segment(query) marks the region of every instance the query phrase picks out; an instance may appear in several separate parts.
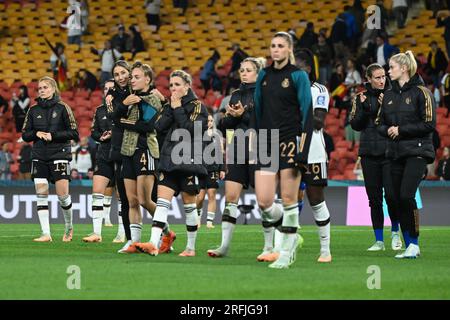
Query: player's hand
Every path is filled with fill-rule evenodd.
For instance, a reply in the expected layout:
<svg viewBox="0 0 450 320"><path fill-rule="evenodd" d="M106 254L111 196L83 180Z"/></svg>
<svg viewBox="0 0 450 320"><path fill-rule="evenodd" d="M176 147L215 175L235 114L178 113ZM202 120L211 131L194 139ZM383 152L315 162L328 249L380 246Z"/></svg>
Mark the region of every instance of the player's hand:
<svg viewBox="0 0 450 320"><path fill-rule="evenodd" d="M363 94L358 95L360 96L360 102L363 103L364 103L364 101L368 98Z"/></svg>
<svg viewBox="0 0 450 320"><path fill-rule="evenodd" d="M399 134L398 130L398 126L391 126L388 130L388 136L392 139L393 139L397 138Z"/></svg>
<svg viewBox="0 0 450 320"><path fill-rule="evenodd" d="M36 135L38 138L43 140L46 141L46 137L47 133L42 131L38 131L36 134Z"/></svg>
<svg viewBox="0 0 450 320"><path fill-rule="evenodd" d="M164 102L166 100L163 94L157 89L153 89L152 91L151 89L151 94L155 95L161 102Z"/></svg>
<svg viewBox="0 0 450 320"><path fill-rule="evenodd" d="M132 94L128 96L123 102L124 105L128 106L139 103L141 100L141 98L139 96Z"/></svg>
<svg viewBox="0 0 450 320"><path fill-rule="evenodd" d="M108 112L112 112L112 107L113 109L112 103L113 99L114 99L112 95L108 95L107 97L106 95L105 101L107 108Z"/></svg>
<svg viewBox="0 0 450 320"><path fill-rule="evenodd" d="M171 94L171 107L174 109L181 107L181 99L183 95L181 93L175 92Z"/></svg>
<svg viewBox="0 0 450 320"><path fill-rule="evenodd" d="M237 104L233 105L233 109L235 113L236 118L237 117L241 117L245 110L245 109L242 104L240 100Z"/></svg>
<svg viewBox="0 0 450 320"><path fill-rule="evenodd" d="M103 141L107 140L111 138L111 131L105 131L100 138L101 141Z"/></svg>
<svg viewBox="0 0 450 320"><path fill-rule="evenodd" d="M225 176L225 171L220 171L219 175L219 179L222 180L224 180Z"/></svg>

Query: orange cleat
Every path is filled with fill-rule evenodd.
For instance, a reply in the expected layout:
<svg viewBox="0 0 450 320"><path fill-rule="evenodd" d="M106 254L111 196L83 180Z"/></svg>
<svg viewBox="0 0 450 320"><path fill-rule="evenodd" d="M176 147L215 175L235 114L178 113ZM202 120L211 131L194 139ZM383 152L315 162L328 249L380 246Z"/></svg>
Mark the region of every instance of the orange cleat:
<svg viewBox="0 0 450 320"><path fill-rule="evenodd" d="M137 243L132 243L134 244L130 244L126 249L122 250L121 249L121 253L127 253L131 254L135 253L139 253L142 252L138 250L136 246Z"/></svg>
<svg viewBox="0 0 450 320"><path fill-rule="evenodd" d="M50 235L43 234L38 238L33 239L34 242L52 242L52 239Z"/></svg>
<svg viewBox="0 0 450 320"><path fill-rule="evenodd" d="M65 231L65 233L64 233L62 241L65 242L71 242L73 237L73 229L68 230L70 231Z"/></svg>
<svg viewBox="0 0 450 320"><path fill-rule="evenodd" d="M170 230L168 235L163 235L162 239L161 240L161 244L159 249L159 253L170 253L172 250L172 245L173 243L176 239L176 234L174 231Z"/></svg>
<svg viewBox="0 0 450 320"><path fill-rule="evenodd" d="M180 252L179 256L184 257L194 257L196 255L194 250L187 249L185 250L181 253Z"/></svg>
<svg viewBox="0 0 450 320"><path fill-rule="evenodd" d="M150 242L145 242L143 243L136 243L134 244L135 248L141 252L146 253L153 256L157 256L159 252L158 248Z"/></svg>
<svg viewBox="0 0 450 320"><path fill-rule="evenodd" d="M332 256L330 255L320 255L320 256L317 261L317 262L322 263L330 263L332 260Z"/></svg>
<svg viewBox="0 0 450 320"><path fill-rule="evenodd" d="M102 242L102 237L94 233L93 233L88 236L83 238L82 241L84 242L91 243L98 242Z"/></svg>

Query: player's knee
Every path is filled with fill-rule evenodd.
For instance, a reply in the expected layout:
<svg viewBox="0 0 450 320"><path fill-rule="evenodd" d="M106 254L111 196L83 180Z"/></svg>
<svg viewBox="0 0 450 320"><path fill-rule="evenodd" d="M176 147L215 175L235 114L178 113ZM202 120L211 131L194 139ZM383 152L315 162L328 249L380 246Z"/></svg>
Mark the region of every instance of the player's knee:
<svg viewBox="0 0 450 320"><path fill-rule="evenodd" d="M324 202L325 199L324 199L323 195L315 195L310 197L309 196L309 201L311 206L314 206L319 204L323 202Z"/></svg>
<svg viewBox="0 0 450 320"><path fill-rule="evenodd" d="M140 203L137 197L135 196L131 196L133 197L129 197L128 200L129 208L139 208L140 204Z"/></svg>
<svg viewBox="0 0 450 320"><path fill-rule="evenodd" d="M263 210L271 207L274 201L274 199L272 198L261 198L263 199L258 199L258 206Z"/></svg>

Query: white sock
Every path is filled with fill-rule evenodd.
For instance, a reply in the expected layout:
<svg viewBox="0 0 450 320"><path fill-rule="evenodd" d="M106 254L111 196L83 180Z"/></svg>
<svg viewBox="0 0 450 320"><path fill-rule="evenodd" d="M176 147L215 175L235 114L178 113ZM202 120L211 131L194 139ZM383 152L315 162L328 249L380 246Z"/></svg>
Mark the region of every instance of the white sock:
<svg viewBox="0 0 450 320"><path fill-rule="evenodd" d="M112 197L110 196L104 196L103 207L103 215L105 222L105 224L111 224L110 216Z"/></svg>
<svg viewBox="0 0 450 320"><path fill-rule="evenodd" d="M167 223L167 217L170 206L170 202L162 198L158 198L157 202L157 206L154 214L153 221L153 225L152 225L150 241L154 246L159 248L159 244L162 232L164 228Z"/></svg>
<svg viewBox="0 0 450 320"><path fill-rule="evenodd" d="M104 200L104 195L100 193L94 193L92 196L92 203L93 225L93 232L98 235L101 236L102 228L103 213L104 207L103 208Z"/></svg>
<svg viewBox="0 0 450 320"><path fill-rule="evenodd" d="M118 229L117 236L122 237L123 237L125 233L123 223L122 216L119 215L118 218Z"/></svg>
<svg viewBox="0 0 450 320"><path fill-rule="evenodd" d="M138 224L130 224L131 238L133 239L131 239L133 243L136 242L141 242L141 241L142 223Z"/></svg>
<svg viewBox="0 0 450 320"><path fill-rule="evenodd" d="M65 223L65 229L66 233L69 230L73 229L72 220L72 205L71 198L70 194L65 196L58 196L59 202L63 212Z"/></svg>
<svg viewBox="0 0 450 320"><path fill-rule="evenodd" d="M272 226L268 227L264 227L264 225L263 224L264 243L264 251L270 251L273 249L274 231L275 228Z"/></svg>
<svg viewBox="0 0 450 320"><path fill-rule="evenodd" d="M197 234L197 228L198 218L196 210L196 205L197 204L194 203L190 204L185 204L184 207L185 214L186 218L187 238L187 244L186 249L190 250L195 251L195 245Z"/></svg>
<svg viewBox="0 0 450 320"><path fill-rule="evenodd" d="M226 203L226 204L222 217L222 240L221 247L225 249L228 249L231 241L234 229L236 224L237 212L237 204L233 203Z"/></svg>
<svg viewBox="0 0 450 320"><path fill-rule="evenodd" d="M279 203L273 203L271 207L259 211L261 212L262 222L264 234L264 250L269 251L273 249L274 235L274 229L273 224L279 221L283 216L283 206Z"/></svg>
<svg viewBox="0 0 450 320"><path fill-rule="evenodd" d="M316 223L318 226L318 231L320 242L321 250L321 254L328 255L330 254L330 216L325 200L319 204L315 206L311 206Z"/></svg>
<svg viewBox="0 0 450 320"><path fill-rule="evenodd" d="M282 233L283 233L281 249L281 254L286 253L290 254L292 249L293 249L294 243L297 237L298 219L299 221L298 212L299 214L298 204L296 203L292 205L284 206L284 212L282 224Z"/></svg>
<svg viewBox="0 0 450 320"><path fill-rule="evenodd" d="M208 212L207 215L207 221L213 222L215 217L215 212Z"/></svg>
<svg viewBox="0 0 450 320"><path fill-rule="evenodd" d="M276 252L280 252L283 238L283 233L279 230L276 227L274 233L274 251Z"/></svg>
<svg viewBox="0 0 450 320"><path fill-rule="evenodd" d="M37 195L37 211L40 224L42 232L42 234L49 235L50 235L49 213L48 204L48 196L46 195Z"/></svg>

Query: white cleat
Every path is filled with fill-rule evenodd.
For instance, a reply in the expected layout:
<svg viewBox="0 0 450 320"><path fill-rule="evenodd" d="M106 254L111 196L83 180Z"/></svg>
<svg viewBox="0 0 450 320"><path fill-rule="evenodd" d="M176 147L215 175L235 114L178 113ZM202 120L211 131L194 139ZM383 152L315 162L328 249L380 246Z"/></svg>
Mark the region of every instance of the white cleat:
<svg viewBox="0 0 450 320"><path fill-rule="evenodd" d="M399 254L396 255L395 258L400 259L415 259L420 256L420 250L419 246L411 243L408 247L403 253Z"/></svg>
<svg viewBox="0 0 450 320"><path fill-rule="evenodd" d="M376 241L371 247L366 250L369 251L385 251L385 249L384 242L382 241Z"/></svg>
<svg viewBox="0 0 450 320"><path fill-rule="evenodd" d="M401 234L397 231L398 232L392 232L391 238L391 244L392 250L397 251L401 250L402 248L402 241L400 235Z"/></svg>
<svg viewBox="0 0 450 320"><path fill-rule="evenodd" d="M128 241L127 241L125 245L119 250L118 249L118 253L126 253L128 248L129 248L132 243L132 241L130 240Z"/></svg>
<svg viewBox="0 0 450 320"><path fill-rule="evenodd" d="M211 249L207 251L208 256L215 258L225 257L227 255L228 249L227 249L220 247L216 249Z"/></svg>
<svg viewBox="0 0 450 320"><path fill-rule="evenodd" d="M290 250L282 250L278 259L274 262L269 265L269 268L280 269L286 269L288 268L295 262L296 258L297 251L299 248L301 244L301 237L299 234L295 234L296 237L294 241L293 245Z"/></svg>

